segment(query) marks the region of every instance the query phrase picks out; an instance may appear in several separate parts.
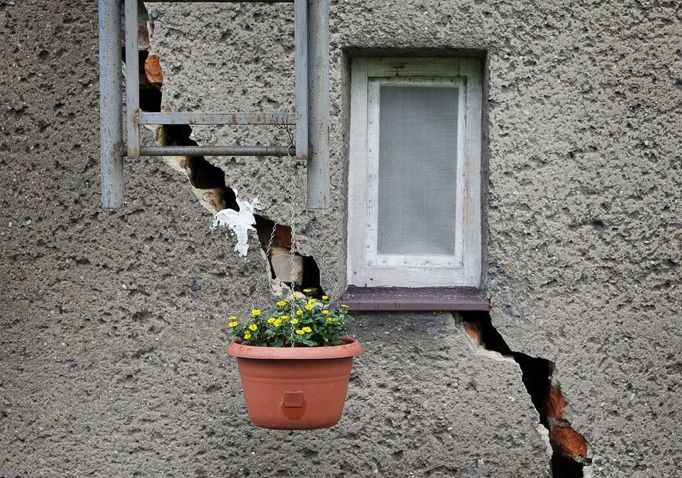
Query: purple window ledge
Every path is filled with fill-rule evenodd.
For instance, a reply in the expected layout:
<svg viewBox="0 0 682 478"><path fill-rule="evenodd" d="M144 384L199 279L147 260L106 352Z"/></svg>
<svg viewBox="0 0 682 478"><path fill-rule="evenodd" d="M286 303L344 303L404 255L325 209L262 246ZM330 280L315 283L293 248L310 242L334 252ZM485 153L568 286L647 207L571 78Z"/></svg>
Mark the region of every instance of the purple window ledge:
<svg viewBox="0 0 682 478"><path fill-rule="evenodd" d="M349 286L339 301L340 303L348 305L350 311L489 311L489 301L482 296L480 289L470 287L433 287L417 288L395 287L363 287Z"/></svg>

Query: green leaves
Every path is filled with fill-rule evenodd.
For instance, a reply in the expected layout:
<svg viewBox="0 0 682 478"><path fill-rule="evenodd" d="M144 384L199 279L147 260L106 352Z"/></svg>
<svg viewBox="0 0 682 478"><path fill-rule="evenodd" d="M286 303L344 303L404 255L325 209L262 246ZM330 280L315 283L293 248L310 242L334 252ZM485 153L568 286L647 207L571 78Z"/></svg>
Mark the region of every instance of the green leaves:
<svg viewBox="0 0 682 478"><path fill-rule="evenodd" d="M347 314L347 308L343 306L337 309L330 309L328 297L324 296L320 299L313 298L299 292L294 292L290 297L278 300L273 308L266 311L256 309L252 310L246 322L241 322L234 316L228 317L228 325L233 336L247 345L277 347L305 346L310 347L342 344L340 337L347 333L347 322L350 318Z"/></svg>

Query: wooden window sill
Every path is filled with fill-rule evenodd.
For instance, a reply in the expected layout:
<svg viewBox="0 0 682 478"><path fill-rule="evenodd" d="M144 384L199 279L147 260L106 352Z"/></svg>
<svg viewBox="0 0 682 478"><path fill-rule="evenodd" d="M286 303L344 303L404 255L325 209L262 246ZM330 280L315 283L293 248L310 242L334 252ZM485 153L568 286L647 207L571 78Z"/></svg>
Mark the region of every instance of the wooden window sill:
<svg viewBox="0 0 682 478"><path fill-rule="evenodd" d="M348 311L489 311L489 302L481 294L479 289L471 287L434 287L416 288L394 287L363 287L349 286L339 301L340 303L348 305Z"/></svg>

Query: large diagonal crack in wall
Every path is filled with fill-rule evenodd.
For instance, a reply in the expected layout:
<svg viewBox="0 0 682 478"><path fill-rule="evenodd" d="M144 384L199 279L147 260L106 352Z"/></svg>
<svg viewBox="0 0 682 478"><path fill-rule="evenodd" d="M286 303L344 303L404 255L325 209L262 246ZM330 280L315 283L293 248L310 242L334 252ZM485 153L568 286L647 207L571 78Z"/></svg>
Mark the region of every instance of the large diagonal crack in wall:
<svg viewBox="0 0 682 478"><path fill-rule="evenodd" d="M560 387L555 378L555 363L547 359L532 356L512 350L501 335L495 328L488 312L471 311L459 313L464 323L464 330L474 345L486 351L493 352L515 361L521 369L523 383L539 416L540 422L548 431L550 444L552 448L551 469L553 478L576 478L585 476L584 467L591 463L588 453L588 443L582 435L573 429L568 419L564 416L566 401Z"/></svg>
<svg viewBox="0 0 682 478"><path fill-rule="evenodd" d="M294 284L295 290L310 289L312 295L319 297L325 294L321 285L319 268L313 256L305 256L295 251L292 253L293 244L291 226L279 224L264 215L253 213L254 227L267 264L273 293L281 294L289 284ZM186 175L192 190L202 206L214 215L223 209L241 212L236 193L226 182L224 171L201 156L166 156L164 161L172 168ZM140 109L149 112L161 112L164 76L159 56L150 54L150 39L153 33L153 25L150 21L144 4L141 0L138 4L139 42L139 59ZM153 131L155 141L161 146L197 146L197 142L191 138L192 130L189 125L155 125L149 128Z"/></svg>

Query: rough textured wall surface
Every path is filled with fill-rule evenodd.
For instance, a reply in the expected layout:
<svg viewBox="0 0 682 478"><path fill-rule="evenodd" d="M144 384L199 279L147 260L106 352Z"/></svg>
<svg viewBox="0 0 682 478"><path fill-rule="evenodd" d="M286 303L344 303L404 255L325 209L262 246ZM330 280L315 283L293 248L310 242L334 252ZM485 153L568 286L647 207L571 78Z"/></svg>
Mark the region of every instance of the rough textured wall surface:
<svg viewBox="0 0 682 478"><path fill-rule="evenodd" d="M185 179L157 158L126 162L126 205L113 213L98 208L97 26L95 2L0 2L2 122L0 126L0 275L0 476L547 476L549 459L545 437L515 364L473 353L458 323L446 314L369 314L357 317L356 332L369 351L356 362L346 414L338 428L303 434L252 429L246 418L234 365L225 356L225 314L259 304L269 296L264 264L255 240L245 262L232 253L232 238L209 232L210 218L194 198ZM302 211L306 165L271 159L217 159L242 199L260 198L268 217L296 227L302 251L317 258L325 288L335 296L343 290L348 110L348 55L364 51L475 49L487 51L487 164L485 288L491 300L493 323L514 350L554 361L573 425L589 441L593 476L674 476L679 474L680 378L681 147L682 11L678 2L442 2L413 0L404 2L331 1L332 57L332 206L328 212ZM288 5L148 5L155 27L151 43L165 71L164 106L173 109L233 110L289 108L292 88L292 28ZM272 140L272 132L203 128L194 130L197 142Z"/></svg>

